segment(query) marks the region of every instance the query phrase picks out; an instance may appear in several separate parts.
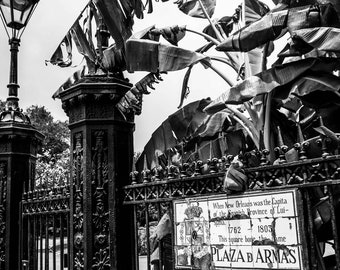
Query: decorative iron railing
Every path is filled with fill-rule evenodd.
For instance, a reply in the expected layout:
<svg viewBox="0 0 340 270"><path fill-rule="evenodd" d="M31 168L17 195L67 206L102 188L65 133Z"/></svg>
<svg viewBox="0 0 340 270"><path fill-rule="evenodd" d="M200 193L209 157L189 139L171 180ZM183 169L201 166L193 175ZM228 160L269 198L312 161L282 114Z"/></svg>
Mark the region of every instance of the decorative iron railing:
<svg viewBox="0 0 340 270"><path fill-rule="evenodd" d="M158 201L166 201L198 195L212 194L224 192L223 188L224 176L230 164L225 161L227 159L216 159L213 163L209 161L205 164L199 161L192 164L181 167L177 167L173 165L165 170L158 168L152 171L143 172L142 183L135 183L137 172L131 173L133 184L123 187L125 204L150 203ZM268 165L244 169L244 172L248 179L248 189L262 189L296 187L309 187L340 184L340 154L323 158L307 159L289 163L284 163L276 165ZM181 170L184 167L191 167L198 168L201 168L194 173ZM205 165L208 169L204 175L201 173Z"/></svg>
<svg viewBox="0 0 340 270"><path fill-rule="evenodd" d="M70 211L70 186L64 186L62 187L56 187L48 189L40 189L27 192L23 194L22 207L22 212L23 216L30 215L37 215L53 213L66 212Z"/></svg>
<svg viewBox="0 0 340 270"><path fill-rule="evenodd" d="M68 186L59 187L29 191L23 194L21 226L22 230L21 242L22 250L22 269L69 269L70 247L70 187Z"/></svg>
<svg viewBox="0 0 340 270"><path fill-rule="evenodd" d="M340 156L336 151L327 151L332 154L321 153L319 158L307 159L304 154L300 152L299 161L287 162L281 152L274 165L270 165L265 158L265 150L261 154L257 167L250 167L251 156L247 154L238 156L245 166L242 170L247 179L246 189L242 194L246 195L255 190L264 191L278 191L288 189L298 190L301 198L300 204L303 215L301 229L305 233L302 237L306 243L303 252L308 261L305 266L306 269L326 269L333 267L340 266L340 255L338 223L340 206ZM156 260L153 254L155 246L153 230L164 216L168 214L173 224L174 216L174 201L226 194L225 179L233 160L232 156L218 158L213 158L205 162L197 160L191 163L184 163L177 166L173 164L164 168L159 166L151 170L145 170L141 173L131 172L131 184L123 187L120 194L124 205L135 209L135 217L137 221L135 229L136 243L140 257L141 268L149 270L157 265L159 269L175 269L175 257L174 252L175 238L174 227L171 233L158 242L159 252ZM70 208L71 198L70 186L40 189L24 193L22 201L21 238L23 269L72 269L70 262L70 248L72 224L70 224L70 216L73 212ZM327 246L331 256L325 256L325 250L320 245ZM322 217L322 209L327 208L327 215Z"/></svg>
<svg viewBox="0 0 340 270"><path fill-rule="evenodd" d="M296 145L296 152L299 157L297 161L287 162L284 155L288 149L278 148L279 152L278 158L274 165L268 164L266 157L267 152L263 151L258 155L260 161L256 167L250 167L250 153L239 157L246 166L243 171L247 179L246 189L241 193L245 195L255 190L264 191L284 191L292 188L299 191L301 195L301 210L303 214L302 237L306 242L303 252L308 261L304 267L308 269L340 269L340 248L339 243L340 209L340 156L337 148L332 150L325 148L326 137L319 139L320 150L318 158L307 159L305 149L300 145ZM196 161L189 164L171 165L164 168L159 166L151 170L145 170L141 172L134 172L130 174L131 184L123 188L123 201L126 206L132 205L135 209L138 222L136 228L139 250L139 255L145 254L145 262L140 262L146 269L150 269L156 265L161 269L174 269L175 256L174 251L174 231L172 231L170 239L159 243L163 254L159 255L156 262L153 258L152 232L165 213L169 214L174 223L174 201L196 198L208 195L226 194L225 186L225 178L233 157L229 156L221 158L214 158L206 162Z"/></svg>

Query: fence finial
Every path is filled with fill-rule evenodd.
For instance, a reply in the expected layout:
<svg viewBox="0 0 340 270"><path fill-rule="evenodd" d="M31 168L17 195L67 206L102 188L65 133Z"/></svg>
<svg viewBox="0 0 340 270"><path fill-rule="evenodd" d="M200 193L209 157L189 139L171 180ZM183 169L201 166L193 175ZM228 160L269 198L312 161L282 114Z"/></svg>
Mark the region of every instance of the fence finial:
<svg viewBox="0 0 340 270"><path fill-rule="evenodd" d="M278 139L278 145L280 145L273 150L278 153L278 162L279 164L284 163L286 162L285 153L287 152L288 148L284 143L280 127L278 126L277 125Z"/></svg>
<svg viewBox="0 0 340 270"><path fill-rule="evenodd" d="M262 166L267 165L269 161L268 161L267 157L269 154L269 150L265 148L264 139L263 130L260 130L259 135L259 145L260 161L260 165Z"/></svg>
<svg viewBox="0 0 340 270"><path fill-rule="evenodd" d="M303 135L300 123L296 123L297 129L297 141L298 141L294 146L294 147L298 152L299 160L303 160L307 159L306 152L307 147L309 146L309 142L306 142Z"/></svg>
<svg viewBox="0 0 340 270"><path fill-rule="evenodd" d="M150 170L148 169L146 155L144 155L143 160L143 169L142 173L143 183L145 183L149 182L149 180Z"/></svg>

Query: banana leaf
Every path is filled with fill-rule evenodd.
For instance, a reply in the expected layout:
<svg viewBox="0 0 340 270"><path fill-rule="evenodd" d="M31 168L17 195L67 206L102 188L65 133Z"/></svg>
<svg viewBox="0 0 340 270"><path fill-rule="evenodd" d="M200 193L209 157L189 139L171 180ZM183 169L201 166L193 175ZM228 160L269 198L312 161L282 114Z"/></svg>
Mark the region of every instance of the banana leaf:
<svg viewBox="0 0 340 270"><path fill-rule="evenodd" d="M197 129L201 124L203 120L208 116L203 110L211 101L210 99L203 99L198 101L192 102L183 107L168 117L168 121L169 121L172 129L178 141L182 141L182 140L191 136Z"/></svg>
<svg viewBox="0 0 340 270"><path fill-rule="evenodd" d="M101 14L104 21L107 26L109 31L111 35L115 41L117 48L120 49L124 47L124 42L130 37L132 33L132 29L133 21L131 16L126 16L120 6L119 1L103 0L95 0L94 2L96 6ZM131 14L126 14L129 15Z"/></svg>
<svg viewBox="0 0 340 270"><path fill-rule="evenodd" d="M249 77L250 75L254 75L264 70L266 64L267 58L271 53L274 49L273 42L269 42L268 46L265 45L255 48L244 55L245 61L245 77ZM255 0L245 0L245 6L244 19L246 26L256 21L261 19L263 16L269 12L269 8L263 3L259 1Z"/></svg>
<svg viewBox="0 0 340 270"><path fill-rule="evenodd" d="M276 88L274 92L273 98L285 101L285 97L289 99L293 96L297 96L301 100L303 104L307 105L308 107L317 108L325 107L331 104L340 104L340 78L330 73L319 73L315 74L307 74L300 77L292 83L285 86Z"/></svg>
<svg viewBox="0 0 340 270"><path fill-rule="evenodd" d="M180 26L176 25L171 27L166 27L159 29L158 28L159 34L161 34L164 39L165 39L171 44L175 46L178 46L178 42L183 39L186 33L186 26Z"/></svg>
<svg viewBox="0 0 340 270"><path fill-rule="evenodd" d="M280 86L284 86L292 82L303 75L309 75L305 72L314 72L330 73L339 68L340 61L339 59L325 58L309 58L282 65L279 65L264 71L254 76L250 76L240 83L230 88L207 106L204 110L208 112L215 111L215 107L221 107L223 103L234 104L241 104L244 102L249 100L258 95L271 92L274 89Z"/></svg>
<svg viewBox="0 0 340 270"><path fill-rule="evenodd" d="M72 41L71 37L70 32L68 32L63 39L51 57L49 61L45 61L51 63L51 64L60 66L61 67L69 67L72 63ZM65 50L63 51L62 47L63 48L64 46Z"/></svg>
<svg viewBox="0 0 340 270"><path fill-rule="evenodd" d="M112 73L118 72L124 70L126 70L126 64L124 50L122 49L117 49L115 45L116 44L114 44L109 47L103 51L103 55L101 61L101 67L105 70Z"/></svg>
<svg viewBox="0 0 340 270"><path fill-rule="evenodd" d="M201 18L205 18L205 15L202 9L198 0L178 0L174 2L174 3L178 5L179 10L180 10L184 13L192 17ZM214 13L216 4L216 0L201 0L203 5L206 10L209 17L211 17Z"/></svg>
<svg viewBox="0 0 340 270"><path fill-rule="evenodd" d="M71 75L57 90L52 96L53 99L58 98L60 98L60 94L69 88L73 85L79 82L85 75L86 67L84 66L79 70L78 70Z"/></svg>
<svg viewBox="0 0 340 270"><path fill-rule="evenodd" d="M286 21L288 10L284 10L273 13L269 13L260 19L242 28L226 39L220 44L216 48L216 50L221 51L238 51L247 52L268 42L275 39L279 36L286 25Z"/></svg>
<svg viewBox="0 0 340 270"><path fill-rule="evenodd" d="M181 70L200 61L205 60L209 60L209 57L189 50L177 47L177 46L161 44L161 43L155 41L140 39L129 39L126 43L127 69L130 72L139 71L160 72Z"/></svg>
<svg viewBox="0 0 340 270"><path fill-rule="evenodd" d="M340 52L340 29L332 27L316 27L318 28L313 28L301 29L294 31L293 35L293 39L297 39L301 40L316 49L323 51Z"/></svg>
<svg viewBox="0 0 340 270"><path fill-rule="evenodd" d="M320 27L339 27L339 18L334 8L330 3L325 5L316 5L293 8L269 13L264 16L260 20L256 21L241 29L225 40L221 44L216 47L217 50L222 51L239 51L246 52L275 39L278 38L284 29L287 27L291 34L298 29Z"/></svg>
<svg viewBox="0 0 340 270"><path fill-rule="evenodd" d="M227 16L225 16L217 20L216 24L219 26L226 36L229 36L233 29L233 17ZM216 39L217 37L215 32L210 24L204 28L202 32Z"/></svg>
<svg viewBox="0 0 340 270"><path fill-rule="evenodd" d="M321 4L328 4L328 3L332 4L335 9L336 10L339 17L340 17L340 1L336 0L273 0L273 1L277 6L272 10L276 10L278 8L282 7L286 8L290 8L308 5Z"/></svg>
<svg viewBox="0 0 340 270"><path fill-rule="evenodd" d="M146 157L148 168L152 168L154 166L158 163L158 158L162 155L168 156L170 150L179 144L179 142L192 135L202 123L203 119L207 117L206 113L203 112L203 108L210 102L210 99L203 99L188 104L171 115L157 128L150 139L145 146L143 153L145 154L140 157L142 158ZM139 160L138 163L143 164L142 160Z"/></svg>
<svg viewBox="0 0 340 270"><path fill-rule="evenodd" d="M247 25L254 22L258 20L270 11L267 5L266 5L260 1L256 0L245 0L245 16L244 14L245 20L245 25Z"/></svg>
<svg viewBox="0 0 340 270"><path fill-rule="evenodd" d="M192 66L189 66L184 76L182 84L182 88L180 100L180 105L179 103L178 109L182 107L184 100L188 95L190 92L188 84L191 73L192 67L194 66L190 65Z"/></svg>
<svg viewBox="0 0 340 270"><path fill-rule="evenodd" d="M129 112L130 110L134 111L135 114L139 115L141 114L142 104L142 100L143 94L149 94L148 88L155 89L153 86L154 83L159 83L162 79L159 73L149 73L136 83L119 101L116 106L122 114Z"/></svg>
<svg viewBox="0 0 340 270"><path fill-rule="evenodd" d="M232 123L230 117L230 113L222 110L212 115L208 115L197 129L193 137L200 137L202 138L215 136L217 133L227 129Z"/></svg>

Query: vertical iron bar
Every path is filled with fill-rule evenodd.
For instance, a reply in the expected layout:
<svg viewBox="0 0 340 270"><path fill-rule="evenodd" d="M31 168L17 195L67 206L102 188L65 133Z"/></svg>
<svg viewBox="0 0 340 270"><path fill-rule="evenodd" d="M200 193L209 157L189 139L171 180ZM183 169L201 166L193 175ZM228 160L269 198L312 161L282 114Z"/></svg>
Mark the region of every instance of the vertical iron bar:
<svg viewBox="0 0 340 270"><path fill-rule="evenodd" d="M171 235L171 246L173 247L172 250L172 265L171 269L175 269L175 247L174 249L175 241L175 228L174 223L175 225L174 218L175 218L174 215L173 203L171 202L169 202L169 213L170 219L172 226L171 225L172 230Z"/></svg>
<svg viewBox="0 0 340 270"><path fill-rule="evenodd" d="M66 219L67 227L66 225L67 231L67 268L70 269L70 240L71 242L70 237L70 217L68 212L66 215Z"/></svg>
<svg viewBox="0 0 340 270"><path fill-rule="evenodd" d="M150 242L149 219L149 205L147 202L145 205L145 211L146 229L146 234L147 252L147 270L149 270L151 269L150 252Z"/></svg>
<svg viewBox="0 0 340 270"><path fill-rule="evenodd" d="M138 235L139 227L138 229L139 223L137 219L137 211L138 207L135 205L133 205L134 220L136 221L134 229L135 243L137 243L137 248L135 248L135 252L137 253L135 256L136 260L135 264L136 266L136 270L139 270L139 254L138 247L139 239Z"/></svg>
<svg viewBox="0 0 340 270"><path fill-rule="evenodd" d="M42 217L40 214L40 229L39 227L40 231L40 270L44 269L43 268L43 238L42 236L43 232L42 234L43 230L42 221Z"/></svg>
<svg viewBox="0 0 340 270"><path fill-rule="evenodd" d="M329 197L330 203L331 221L333 237L334 237L334 248L337 265L339 268L340 266L340 260L339 243L339 239L336 221L336 215L334 205L335 203L333 193L333 188L330 184L330 186L328 186L328 190L327 192Z"/></svg>
<svg viewBox="0 0 340 270"><path fill-rule="evenodd" d="M63 222L63 215L61 212L60 217L60 269L63 270L64 268L64 242L63 227L64 229Z"/></svg>
<svg viewBox="0 0 340 270"><path fill-rule="evenodd" d="M163 240L161 239L158 244L159 246L159 260L158 265L159 263L159 269L162 269L163 262L162 257L163 257L162 250ZM161 205L158 201L157 206L157 214L158 224L161 218L162 213L161 212Z"/></svg>
<svg viewBox="0 0 340 270"><path fill-rule="evenodd" d="M48 270L49 268L49 242L48 227L48 223L49 219L48 215L45 215L45 269Z"/></svg>
<svg viewBox="0 0 340 270"><path fill-rule="evenodd" d="M33 228L34 232L33 233L34 236L33 241L34 248L33 249L34 262L33 263L33 268L32 270L38 269L38 227L37 229L38 222L37 217L35 214L33 217L33 223L34 221Z"/></svg>
<svg viewBox="0 0 340 270"><path fill-rule="evenodd" d="M312 213L311 207L311 203L310 196L308 192L308 190L304 190L304 194L306 202L307 211L308 221L308 229L310 240L310 257L311 269L317 270L316 254L315 247L316 243L315 239Z"/></svg>
<svg viewBox="0 0 340 270"><path fill-rule="evenodd" d="M23 226L23 219L22 204L22 200L19 205L19 257L20 267L22 267L23 259L24 259L23 254L24 254L23 251L24 247L23 246L24 241L23 236L23 231L24 227Z"/></svg>
<svg viewBox="0 0 340 270"><path fill-rule="evenodd" d="M28 227L27 230L28 235L27 250L27 257L29 268L27 269L31 269L32 266L30 265L33 263L32 254L32 250L34 253L32 242L32 238L34 244L34 231L32 231L32 217L29 215L26 216L27 220Z"/></svg>
<svg viewBox="0 0 340 270"><path fill-rule="evenodd" d="M57 249L56 242L56 221L55 214L53 214L53 270L56 270L56 247Z"/></svg>
<svg viewBox="0 0 340 270"><path fill-rule="evenodd" d="M322 258L323 255L320 247L318 243L316 246L317 257L320 258ZM319 267L320 270L326 270L326 269L323 259L321 259L319 263L320 266Z"/></svg>

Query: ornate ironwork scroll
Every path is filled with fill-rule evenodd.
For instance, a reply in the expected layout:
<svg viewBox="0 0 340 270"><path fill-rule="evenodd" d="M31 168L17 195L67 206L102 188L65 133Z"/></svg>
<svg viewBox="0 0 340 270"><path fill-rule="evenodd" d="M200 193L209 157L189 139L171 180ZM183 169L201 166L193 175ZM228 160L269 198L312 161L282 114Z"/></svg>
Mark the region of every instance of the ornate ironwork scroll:
<svg viewBox="0 0 340 270"><path fill-rule="evenodd" d="M84 269L84 242L83 224L84 220L83 213L83 167L83 135L81 132L74 134L73 155L73 182L75 191L74 193L75 199L73 216L74 236L74 268L78 270Z"/></svg>
<svg viewBox="0 0 340 270"><path fill-rule="evenodd" d="M108 193L108 157L107 136L107 132L102 130L93 131L93 135L92 137L94 146L92 150L92 174L91 178L94 187L93 192L94 203L93 216L93 222L94 246L93 269L103 270L104 269L110 269L110 258L109 235L109 215L107 195Z"/></svg>

